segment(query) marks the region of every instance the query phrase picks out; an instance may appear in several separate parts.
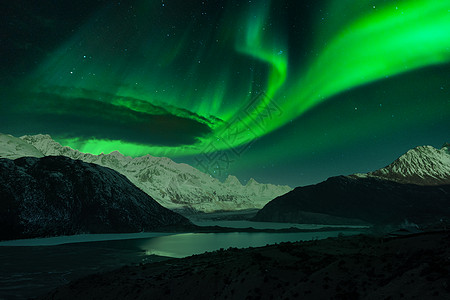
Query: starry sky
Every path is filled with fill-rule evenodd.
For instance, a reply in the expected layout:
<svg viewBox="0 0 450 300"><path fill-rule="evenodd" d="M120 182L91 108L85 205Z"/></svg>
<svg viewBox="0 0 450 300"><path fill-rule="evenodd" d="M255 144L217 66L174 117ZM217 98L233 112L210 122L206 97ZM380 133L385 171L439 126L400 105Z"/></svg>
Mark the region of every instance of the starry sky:
<svg viewBox="0 0 450 300"><path fill-rule="evenodd" d="M8 1L0 13L2 18L0 54L2 61L0 76L0 132L16 135L47 133L63 145L94 154L107 153L117 150L126 155L137 156L148 154L169 157L178 162L185 162L220 179L234 173L244 184L251 176L258 181L297 186L320 182L330 176L371 171L385 166L412 147L425 144L440 147L450 139L450 0L322 0L250 0L199 0L49 1Z"/></svg>

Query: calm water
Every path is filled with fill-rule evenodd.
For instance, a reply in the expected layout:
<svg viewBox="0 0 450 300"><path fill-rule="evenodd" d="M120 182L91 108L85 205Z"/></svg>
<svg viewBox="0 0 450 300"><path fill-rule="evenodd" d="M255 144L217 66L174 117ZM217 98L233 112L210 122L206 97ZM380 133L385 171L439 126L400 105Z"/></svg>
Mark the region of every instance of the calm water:
<svg viewBox="0 0 450 300"><path fill-rule="evenodd" d="M286 223L266 222L256 222L241 220L226 221L224 220L202 220L190 219L193 223L199 226L217 226L235 228L251 228L264 230L265 229L287 229L292 228L305 229L309 229L316 230L322 228L355 228L356 230L360 228L367 228L370 226L358 225L355 226L351 225L331 225L309 224Z"/></svg>
<svg viewBox="0 0 450 300"><path fill-rule="evenodd" d="M334 237L338 235L340 231L333 231L331 232L292 233L241 233L237 232L229 233L189 233L158 237L150 239L144 239L136 241L136 245L148 255L157 255L174 257L179 258L189 256L195 254L200 254L206 251L213 251L222 248L226 249L230 247L244 248L249 247L260 247L269 244L291 241L291 242L303 240L322 239L329 237ZM360 233L356 231L354 232L342 232L347 235Z"/></svg>
<svg viewBox="0 0 450 300"><path fill-rule="evenodd" d="M279 242L318 239L337 236L340 231L330 232L298 233L195 233L177 234L145 233L137 234L87 235L22 241L0 242L0 299L21 299L39 295L47 292L56 287L67 283L71 280L90 274L114 269L124 265L163 260L159 255L179 258L208 251L213 251L222 248L236 247L240 248L262 246ZM343 232L343 234L359 234L357 230L353 232Z"/></svg>

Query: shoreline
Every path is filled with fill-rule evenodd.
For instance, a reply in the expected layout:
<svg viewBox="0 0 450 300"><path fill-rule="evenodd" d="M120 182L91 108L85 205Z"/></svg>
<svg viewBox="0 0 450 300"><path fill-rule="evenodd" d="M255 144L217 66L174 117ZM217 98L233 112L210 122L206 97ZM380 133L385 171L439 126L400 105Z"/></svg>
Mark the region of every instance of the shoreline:
<svg viewBox="0 0 450 300"><path fill-rule="evenodd" d="M127 267L88 276L59 287L38 299L109 299L114 296L118 296L122 299L146 299L150 298L191 299L283 299L386 299L413 299L446 299L450 294L450 265L447 260L450 255L450 238L448 230L416 234L402 237L378 237L367 235L344 236L319 240L296 242L286 242L255 248L219 250L189 257Z"/></svg>
<svg viewBox="0 0 450 300"><path fill-rule="evenodd" d="M359 226L341 227L322 227L311 229L303 229L294 227L281 229L259 229L251 227L243 228L239 228L215 226L196 226L191 230L177 230L173 228L166 230L161 230L148 232L128 233L86 233L71 235L28 238L24 239L4 240L0 241L0 247L21 247L44 246L54 246L66 244L94 242L138 239L142 239L173 235L192 233L270 233L274 234L281 233L303 233L345 231L353 231L368 232L370 227L363 225Z"/></svg>

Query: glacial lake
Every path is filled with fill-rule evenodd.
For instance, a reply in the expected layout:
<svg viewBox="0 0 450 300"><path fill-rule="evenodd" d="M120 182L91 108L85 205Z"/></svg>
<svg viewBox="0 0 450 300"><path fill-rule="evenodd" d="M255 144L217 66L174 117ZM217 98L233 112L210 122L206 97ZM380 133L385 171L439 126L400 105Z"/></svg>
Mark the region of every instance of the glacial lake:
<svg viewBox="0 0 450 300"><path fill-rule="evenodd" d="M126 265L165 260L169 257L179 258L211 251L233 247L242 248L263 246L270 244L291 241L311 240L337 236L341 231L328 231L324 232L290 233L267 233L263 232L253 233L238 232L226 233L188 233L178 234L156 233L117 234L86 235L0 242L0 299L22 299L38 296L70 281L89 274L111 270ZM361 233L355 228L355 231L343 231L344 236Z"/></svg>

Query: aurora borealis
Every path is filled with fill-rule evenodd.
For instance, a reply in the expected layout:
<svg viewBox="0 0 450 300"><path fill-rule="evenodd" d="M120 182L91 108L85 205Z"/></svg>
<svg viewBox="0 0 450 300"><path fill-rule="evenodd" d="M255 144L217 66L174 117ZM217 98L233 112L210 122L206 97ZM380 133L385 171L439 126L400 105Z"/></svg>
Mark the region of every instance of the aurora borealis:
<svg viewBox="0 0 450 300"><path fill-rule="evenodd" d="M8 25L3 29L2 56L5 60L1 83L2 90L0 131L16 135L47 133L64 145L95 154L117 150L126 155L144 155L165 156L191 164L220 177L230 173L266 181L296 185L314 182L325 177L350 172L362 172L381 167L411 147L427 143L437 147L448 141L450 118L449 68L450 58L450 0L359 1L341 0L317 1L270 0L234 1L130 0L126 1L81 1L76 3L43 1L36 5L28 1L17 1L8 5L3 13Z"/></svg>

